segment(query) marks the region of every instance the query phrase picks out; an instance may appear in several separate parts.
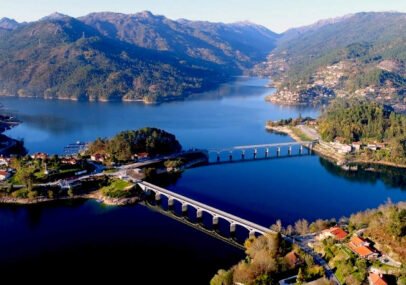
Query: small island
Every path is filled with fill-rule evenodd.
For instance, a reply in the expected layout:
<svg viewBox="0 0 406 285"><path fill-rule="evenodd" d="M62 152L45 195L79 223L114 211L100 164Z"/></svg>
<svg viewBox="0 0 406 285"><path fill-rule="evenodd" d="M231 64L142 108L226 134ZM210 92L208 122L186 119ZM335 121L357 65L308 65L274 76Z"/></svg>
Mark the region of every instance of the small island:
<svg viewBox="0 0 406 285"><path fill-rule="evenodd" d="M384 165L402 168L406 168L406 116L401 114L395 113L392 108L369 101L365 100L354 99L352 100L335 100L326 108L320 117L316 120L309 118L301 118L267 122L266 128L272 131L286 133L296 140L301 141L312 140L316 142L313 149L317 153L334 161L339 165L350 170L352 166L354 170L358 164L371 165Z"/></svg>
<svg viewBox="0 0 406 285"><path fill-rule="evenodd" d="M175 136L157 128L143 128L138 130L124 131L111 138L99 138L89 144L80 152L74 155L62 156L37 153L28 156L0 157L1 168L0 173L0 203L9 203L28 204L58 200L83 198L88 199L96 199L107 204L121 205L138 202L139 198L136 182L142 179L148 180L165 173L175 173L181 171L185 168L207 162L207 156L204 151L196 150L184 151Z"/></svg>

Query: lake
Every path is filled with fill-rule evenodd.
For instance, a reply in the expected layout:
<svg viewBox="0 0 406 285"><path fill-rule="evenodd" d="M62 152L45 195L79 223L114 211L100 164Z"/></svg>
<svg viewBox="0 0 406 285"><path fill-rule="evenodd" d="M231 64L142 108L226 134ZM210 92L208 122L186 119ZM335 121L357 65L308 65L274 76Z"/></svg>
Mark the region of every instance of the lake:
<svg viewBox="0 0 406 285"><path fill-rule="evenodd" d="M0 211L0 271L16 269L24 266L34 272L40 268L47 268L51 271L72 267L76 270L86 272L90 269L105 268L121 277L120 271L150 276L151 283L206 284L218 268L227 268L243 257L243 252L215 239L140 205L125 207L106 207L92 201L81 202L23 207L15 206L1 206ZM78 141L89 141L99 137L111 136L120 131L148 126L162 128L175 134L185 148L198 148L215 149L239 145L285 142L292 141L289 137L266 132L264 127L266 120L301 116L318 116L318 109L279 106L264 102L264 97L274 91L265 87L266 80L254 78L241 78L234 82L222 85L217 91L192 96L187 100L156 105L145 105L134 103L98 103L9 98L2 98L0 102L9 109L16 112L24 123L6 133L10 136L23 139L30 152L44 151L51 153L62 153L64 145ZM299 219L336 218L379 205L390 199L395 202L406 200L406 187L403 173L382 174L362 171L354 173L344 172L327 161L315 155L305 155L294 157L207 166L186 170L176 181L161 183L172 190L268 227L279 218L285 225ZM194 274L194 280L185 277Z"/></svg>

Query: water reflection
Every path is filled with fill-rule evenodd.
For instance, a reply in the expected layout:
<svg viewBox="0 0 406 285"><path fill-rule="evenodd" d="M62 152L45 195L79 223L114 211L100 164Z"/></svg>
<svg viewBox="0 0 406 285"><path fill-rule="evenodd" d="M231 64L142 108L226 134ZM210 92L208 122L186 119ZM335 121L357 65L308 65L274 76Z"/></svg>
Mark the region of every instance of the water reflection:
<svg viewBox="0 0 406 285"><path fill-rule="evenodd" d="M349 181L366 183L369 184L374 185L381 180L385 185L391 188L395 188L400 189L405 192L406 189L406 180L405 169L403 169L385 166L368 164L358 165L358 171L349 171L345 170L338 166L334 163L321 157L319 159L320 163L327 171L335 176L342 177Z"/></svg>
<svg viewBox="0 0 406 285"><path fill-rule="evenodd" d="M52 133L56 135L71 131L76 128L80 127L80 123L72 121L70 118L55 116L57 115L47 114L32 115L26 114L17 114L18 118L27 125L27 127L33 128L46 131Z"/></svg>

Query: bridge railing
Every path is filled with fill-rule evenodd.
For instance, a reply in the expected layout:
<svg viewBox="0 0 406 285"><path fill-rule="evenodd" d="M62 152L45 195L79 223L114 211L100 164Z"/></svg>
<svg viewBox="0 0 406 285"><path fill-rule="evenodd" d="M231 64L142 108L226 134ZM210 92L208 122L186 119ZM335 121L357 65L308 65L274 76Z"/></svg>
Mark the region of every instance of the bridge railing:
<svg viewBox="0 0 406 285"><path fill-rule="evenodd" d="M182 203L185 203L193 207L197 210L202 210L207 213L212 215L214 217L218 217L223 219L227 221L231 224L236 224L242 226L250 231L254 231L260 234L264 234L268 232L274 232L268 228L249 221L229 213L223 211L208 205L189 198L166 189L144 181L138 183L138 185L145 191L151 190L156 193L162 194L168 198L174 199Z"/></svg>

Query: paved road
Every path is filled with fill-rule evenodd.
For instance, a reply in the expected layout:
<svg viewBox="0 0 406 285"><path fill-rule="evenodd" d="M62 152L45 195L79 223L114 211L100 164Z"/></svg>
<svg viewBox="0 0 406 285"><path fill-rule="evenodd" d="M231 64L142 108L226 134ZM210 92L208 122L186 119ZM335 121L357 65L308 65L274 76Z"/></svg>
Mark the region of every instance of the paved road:
<svg viewBox="0 0 406 285"><path fill-rule="evenodd" d="M321 138L319 134L315 129L311 128L306 125L298 125L297 128L299 128L305 135L313 140L319 140Z"/></svg>
<svg viewBox="0 0 406 285"><path fill-rule="evenodd" d="M333 271L325 260L311 248L308 245L308 243L314 241L316 234L309 234L311 235L307 235L296 238L291 238L291 242L296 244L304 251L308 254L312 256L316 264L321 266L324 268L326 276L329 280L331 280L336 284L341 284L335 275Z"/></svg>

